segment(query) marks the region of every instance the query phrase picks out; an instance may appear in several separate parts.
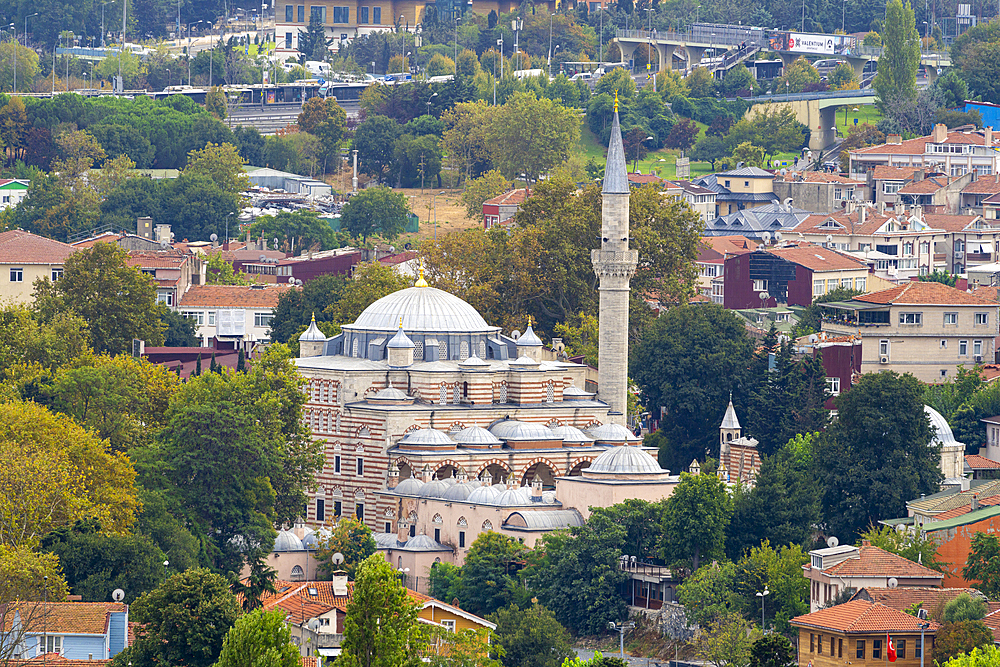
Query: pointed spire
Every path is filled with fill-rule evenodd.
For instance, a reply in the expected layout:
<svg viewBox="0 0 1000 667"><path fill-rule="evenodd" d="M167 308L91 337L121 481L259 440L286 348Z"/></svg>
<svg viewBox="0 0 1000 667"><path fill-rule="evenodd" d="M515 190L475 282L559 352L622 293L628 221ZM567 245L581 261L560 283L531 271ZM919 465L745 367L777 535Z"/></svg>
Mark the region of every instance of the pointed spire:
<svg viewBox="0 0 1000 667"><path fill-rule="evenodd" d="M723 420L720 429L742 429L739 422L733 405L731 395L730 400Z"/></svg>
<svg viewBox="0 0 1000 667"><path fill-rule="evenodd" d="M419 269L419 275L418 280L414 284L415 287L427 287L429 286L424 277L424 269L423 264L421 259Z"/></svg>
<svg viewBox="0 0 1000 667"><path fill-rule="evenodd" d="M616 90L614 112L602 191L603 194L630 194L630 189L627 174L627 169L618 111L618 99Z"/></svg>

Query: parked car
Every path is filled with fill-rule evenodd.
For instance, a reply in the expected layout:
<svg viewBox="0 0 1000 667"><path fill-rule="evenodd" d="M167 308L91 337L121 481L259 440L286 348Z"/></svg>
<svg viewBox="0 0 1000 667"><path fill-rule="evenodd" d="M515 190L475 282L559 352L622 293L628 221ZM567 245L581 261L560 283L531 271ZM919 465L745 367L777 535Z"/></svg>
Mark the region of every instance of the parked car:
<svg viewBox="0 0 1000 667"><path fill-rule="evenodd" d="M832 71L841 63L846 63L846 61L838 59L822 59L814 62L813 65L821 76L821 79L825 80Z"/></svg>

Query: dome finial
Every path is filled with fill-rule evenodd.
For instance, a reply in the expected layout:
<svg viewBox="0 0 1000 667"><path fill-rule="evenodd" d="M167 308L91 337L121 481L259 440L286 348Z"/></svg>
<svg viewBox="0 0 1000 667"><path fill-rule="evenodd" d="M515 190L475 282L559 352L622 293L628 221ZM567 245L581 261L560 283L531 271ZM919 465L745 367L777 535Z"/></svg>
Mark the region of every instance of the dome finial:
<svg viewBox="0 0 1000 667"><path fill-rule="evenodd" d="M615 92L614 105L614 111L617 115L619 109L618 108L619 104L618 95L618 91L616 88Z"/></svg>
<svg viewBox="0 0 1000 667"><path fill-rule="evenodd" d="M312 323L315 323L315 313L313 310L311 319Z"/></svg>
<svg viewBox="0 0 1000 667"><path fill-rule="evenodd" d="M419 277L414 286L417 287L427 287L429 286L424 277L424 269L423 264L421 259L419 269Z"/></svg>

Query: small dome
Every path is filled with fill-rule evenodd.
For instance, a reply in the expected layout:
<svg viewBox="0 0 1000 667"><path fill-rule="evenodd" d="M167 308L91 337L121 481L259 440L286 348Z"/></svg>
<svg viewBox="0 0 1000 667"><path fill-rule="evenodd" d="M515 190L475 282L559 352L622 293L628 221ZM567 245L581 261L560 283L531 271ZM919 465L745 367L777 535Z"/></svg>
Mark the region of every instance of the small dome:
<svg viewBox="0 0 1000 667"><path fill-rule="evenodd" d="M424 485L420 493L421 497L430 498L443 498L444 494L451 488L444 480L437 479L439 480L434 480Z"/></svg>
<svg viewBox="0 0 1000 667"><path fill-rule="evenodd" d="M277 536L271 551L279 552L298 551L304 550L303 542L293 533L287 530L283 530L278 532Z"/></svg>
<svg viewBox="0 0 1000 667"><path fill-rule="evenodd" d="M455 485L459 483L458 482L457 478L453 475L448 477L443 478L443 481L450 487Z"/></svg>
<svg viewBox="0 0 1000 667"><path fill-rule="evenodd" d="M587 433L599 444L639 443L643 440L637 437L628 429L620 424L612 423L606 424L588 429Z"/></svg>
<svg viewBox="0 0 1000 667"><path fill-rule="evenodd" d="M399 327L396 333L393 337L387 344L387 348L395 349L398 348L406 348L411 349L415 348L415 344L410 339L404 332L402 327Z"/></svg>
<svg viewBox="0 0 1000 667"><path fill-rule="evenodd" d="M318 544L318 537L316 531L311 529L307 529L302 539L302 543L304 548L309 549L313 549L317 548Z"/></svg>
<svg viewBox="0 0 1000 667"><path fill-rule="evenodd" d="M411 477L404 480L397 485L393 491L398 494L418 496L421 495L421 490L424 485L422 481L414 477Z"/></svg>
<svg viewBox="0 0 1000 667"><path fill-rule="evenodd" d="M542 498L542 502L545 504L556 504L556 496L555 491L543 491Z"/></svg>
<svg viewBox="0 0 1000 667"><path fill-rule="evenodd" d="M589 436L581 430L575 427L569 426L557 426L551 428L552 432L562 438L564 444L573 444L588 445L593 443L594 439Z"/></svg>
<svg viewBox="0 0 1000 667"><path fill-rule="evenodd" d="M409 539L405 544L405 550L410 551L437 551L446 550L446 548L425 534L420 534Z"/></svg>
<svg viewBox="0 0 1000 667"><path fill-rule="evenodd" d="M501 444L501 440L488 430L478 426L473 426L457 432L452 435L452 439L461 445L477 445L484 446Z"/></svg>
<svg viewBox="0 0 1000 667"><path fill-rule="evenodd" d="M925 405L924 410L929 419L932 431L934 432L933 440L937 440L942 446L946 446L960 444L955 439L952 430L943 416L932 407Z"/></svg>
<svg viewBox="0 0 1000 667"><path fill-rule="evenodd" d="M466 368L487 369L491 366L489 363L483 360L474 354L466 359L459 361L459 367Z"/></svg>
<svg viewBox="0 0 1000 667"><path fill-rule="evenodd" d="M517 506L523 505L531 502L516 488L511 488L506 490L498 496L493 504L504 507Z"/></svg>
<svg viewBox="0 0 1000 667"><path fill-rule="evenodd" d="M398 539L396 533L373 533L372 537L375 541L377 549L396 549Z"/></svg>
<svg viewBox="0 0 1000 667"><path fill-rule="evenodd" d="M369 401L373 400L378 401L402 401L413 400L405 393L391 385L377 392L375 395L368 398Z"/></svg>
<svg viewBox="0 0 1000 667"><path fill-rule="evenodd" d="M592 462L590 466L584 469L588 476L594 474L607 474L630 475L651 474L660 475L668 472L660 468L656 460L637 447L628 445L614 447L603 452Z"/></svg>
<svg viewBox="0 0 1000 667"><path fill-rule="evenodd" d="M517 339L516 343L518 347L541 347L543 344L540 338L535 333L530 323L529 324L525 332Z"/></svg>
<svg viewBox="0 0 1000 667"><path fill-rule="evenodd" d="M588 400L594 397L594 392L588 392L573 385L568 386L563 389L563 400Z"/></svg>
<svg viewBox="0 0 1000 667"><path fill-rule="evenodd" d="M526 356L521 356L515 360L508 363L512 367L519 368L534 367L539 365L540 363L531 358Z"/></svg>
<svg viewBox="0 0 1000 667"><path fill-rule="evenodd" d="M493 435L502 440L559 440L560 436L548 428L540 424L531 423L514 420L505 420L493 425L489 430Z"/></svg>
<svg viewBox="0 0 1000 667"><path fill-rule="evenodd" d="M450 445L454 447L457 443L444 432L433 429L418 429L408 433L399 441L398 445L405 445L410 447L423 446L431 446L438 447Z"/></svg>
<svg viewBox="0 0 1000 667"><path fill-rule="evenodd" d="M400 327L400 318L405 329L413 333L425 334L492 333L497 331L497 327L490 327L478 312L469 304L458 297L442 290L431 287L413 287L400 290L379 299L366 308L353 324L343 326L347 330L360 330L390 332Z"/></svg>
<svg viewBox="0 0 1000 667"><path fill-rule="evenodd" d="M481 488L477 482L467 482L453 485L444 492L443 499L450 501L465 501L476 488Z"/></svg>
<svg viewBox="0 0 1000 667"><path fill-rule="evenodd" d="M327 336L317 327L314 314L312 320L309 326L299 337L299 342L322 342L327 340Z"/></svg>
<svg viewBox="0 0 1000 667"><path fill-rule="evenodd" d="M476 504L494 504L495 500L499 497L500 493L495 487L489 486L481 486L478 488L473 490L466 499L466 502Z"/></svg>

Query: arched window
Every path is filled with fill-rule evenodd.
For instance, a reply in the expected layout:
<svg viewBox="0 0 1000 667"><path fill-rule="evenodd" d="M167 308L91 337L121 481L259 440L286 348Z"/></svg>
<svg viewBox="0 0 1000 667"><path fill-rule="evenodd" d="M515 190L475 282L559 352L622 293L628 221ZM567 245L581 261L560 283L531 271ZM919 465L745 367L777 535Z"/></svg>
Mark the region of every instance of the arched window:
<svg viewBox="0 0 1000 667"><path fill-rule="evenodd" d="M458 384L456 383L453 389L453 404L459 404L461 400L460 395L460 390Z"/></svg>
<svg viewBox="0 0 1000 667"><path fill-rule="evenodd" d="M479 340L479 357L482 359L486 358L486 344L484 340Z"/></svg>
<svg viewBox="0 0 1000 667"><path fill-rule="evenodd" d="M482 531L487 532L491 531L494 529L490 520L486 520L482 525Z"/></svg>
<svg viewBox="0 0 1000 667"><path fill-rule="evenodd" d="M304 581L304 573L302 567L296 564L292 569L290 575L290 579L293 581Z"/></svg>
<svg viewBox="0 0 1000 667"><path fill-rule="evenodd" d="M460 360L466 360L469 356L469 342L464 340L460 342L460 352L459 356Z"/></svg>
<svg viewBox="0 0 1000 667"><path fill-rule="evenodd" d="M441 515L436 513L432 519L433 524L441 524L443 523L443 519Z"/></svg>
<svg viewBox="0 0 1000 667"><path fill-rule="evenodd" d="M732 435L731 433L727 433L726 436L726 441L728 442L732 440Z"/></svg>
<svg viewBox="0 0 1000 667"><path fill-rule="evenodd" d="M447 404L447 387L443 383L440 387L440 391L439 404L443 405Z"/></svg>
<svg viewBox="0 0 1000 667"><path fill-rule="evenodd" d="M353 339L352 348L352 352L351 356L356 357L358 356L358 340L356 337Z"/></svg>
<svg viewBox="0 0 1000 667"><path fill-rule="evenodd" d="M464 516L459 518L457 522L457 526L462 527L467 527L468 525L466 518Z"/></svg>
<svg viewBox="0 0 1000 667"><path fill-rule="evenodd" d="M463 386L462 397L467 399L468 395L468 382L463 382Z"/></svg>

